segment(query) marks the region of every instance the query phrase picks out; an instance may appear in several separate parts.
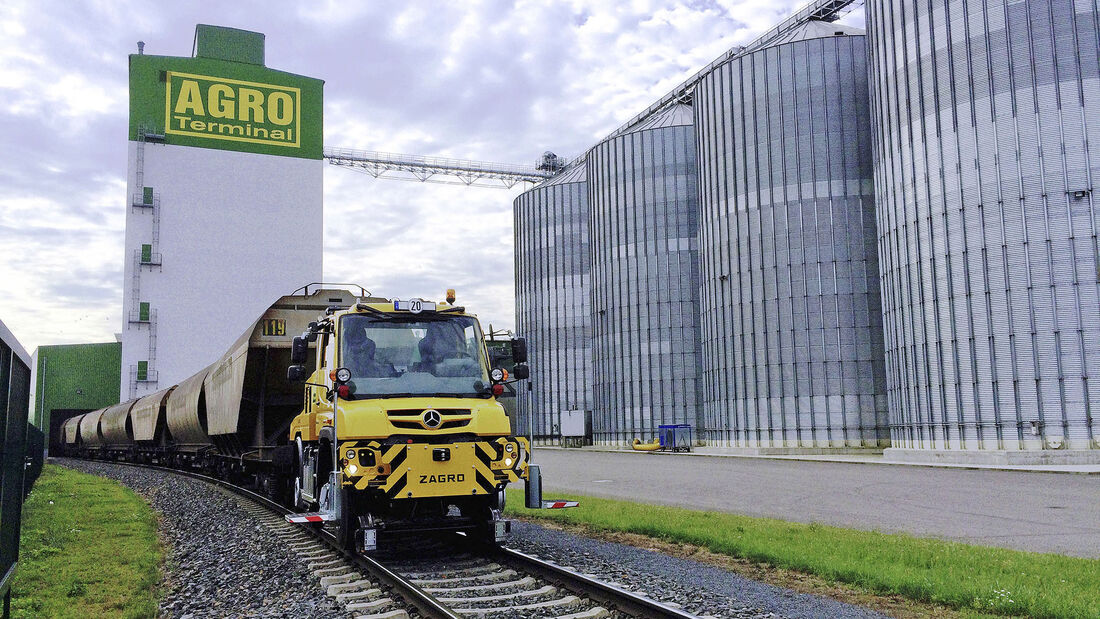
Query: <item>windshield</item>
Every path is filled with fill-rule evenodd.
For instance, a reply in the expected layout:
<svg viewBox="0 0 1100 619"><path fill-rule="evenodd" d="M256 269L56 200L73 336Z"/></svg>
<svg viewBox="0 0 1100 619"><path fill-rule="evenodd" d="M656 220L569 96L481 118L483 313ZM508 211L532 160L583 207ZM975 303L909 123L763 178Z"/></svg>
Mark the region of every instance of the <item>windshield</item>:
<svg viewBox="0 0 1100 619"><path fill-rule="evenodd" d="M352 398L428 396L485 397L490 391L483 351L482 333L475 318L460 316L370 315L358 314L341 317L339 365L350 369L354 386Z"/></svg>

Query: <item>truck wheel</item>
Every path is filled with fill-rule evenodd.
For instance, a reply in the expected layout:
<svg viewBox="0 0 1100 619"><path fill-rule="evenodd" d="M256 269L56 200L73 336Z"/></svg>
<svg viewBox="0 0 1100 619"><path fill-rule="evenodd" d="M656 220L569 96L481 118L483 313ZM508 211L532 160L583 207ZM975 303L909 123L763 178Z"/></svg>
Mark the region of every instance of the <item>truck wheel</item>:
<svg viewBox="0 0 1100 619"><path fill-rule="evenodd" d="M345 488L339 489L340 497L341 512L337 521L337 539L342 549L352 553L356 552L355 543L355 534L360 520L354 515L356 510L352 504L352 494Z"/></svg>

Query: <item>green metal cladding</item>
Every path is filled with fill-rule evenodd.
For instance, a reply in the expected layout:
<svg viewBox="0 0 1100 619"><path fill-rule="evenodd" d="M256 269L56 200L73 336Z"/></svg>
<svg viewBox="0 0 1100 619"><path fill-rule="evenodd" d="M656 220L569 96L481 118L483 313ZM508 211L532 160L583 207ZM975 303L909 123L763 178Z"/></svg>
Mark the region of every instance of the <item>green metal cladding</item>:
<svg viewBox="0 0 1100 619"><path fill-rule="evenodd" d="M121 344L117 342L106 343L42 346L37 349L36 395L32 419L39 428L49 427L50 410L94 410L120 402L121 362Z"/></svg>
<svg viewBox="0 0 1100 619"><path fill-rule="evenodd" d="M138 54L130 56L130 109L129 140L141 140L151 133L166 144L313 159L322 159L323 81L263 67L263 35L234 29L199 25L196 34L196 57L175 57Z"/></svg>

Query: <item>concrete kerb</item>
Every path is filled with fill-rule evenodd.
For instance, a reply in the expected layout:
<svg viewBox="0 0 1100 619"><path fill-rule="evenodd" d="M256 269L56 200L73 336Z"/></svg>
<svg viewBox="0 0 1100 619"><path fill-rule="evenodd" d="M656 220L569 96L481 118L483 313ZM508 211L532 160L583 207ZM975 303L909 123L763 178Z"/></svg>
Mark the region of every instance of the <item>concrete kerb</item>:
<svg viewBox="0 0 1100 619"><path fill-rule="evenodd" d="M880 465L985 470L1090 475L1100 475L1100 464L1019 465L976 463L899 461L886 459L882 454L868 455L830 454L751 454L719 451L722 448L704 448L708 451L676 452L665 452L659 451L645 452L617 447L587 446L579 448L570 448L547 445L534 445L533 452L537 456L537 451L544 449L563 451L592 451L620 453L642 456L651 456L713 458L732 458L797 461L849 464Z"/></svg>

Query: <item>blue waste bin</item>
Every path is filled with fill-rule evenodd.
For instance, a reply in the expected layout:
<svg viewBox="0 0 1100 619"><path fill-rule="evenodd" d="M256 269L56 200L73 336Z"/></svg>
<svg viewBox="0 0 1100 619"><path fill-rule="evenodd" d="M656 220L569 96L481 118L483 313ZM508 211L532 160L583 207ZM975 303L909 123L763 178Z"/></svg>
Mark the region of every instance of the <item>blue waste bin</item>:
<svg viewBox="0 0 1100 619"><path fill-rule="evenodd" d="M659 442L661 450L667 450L675 452L687 452L691 450L692 440L692 429L690 424L666 424L664 425L659 425Z"/></svg>

